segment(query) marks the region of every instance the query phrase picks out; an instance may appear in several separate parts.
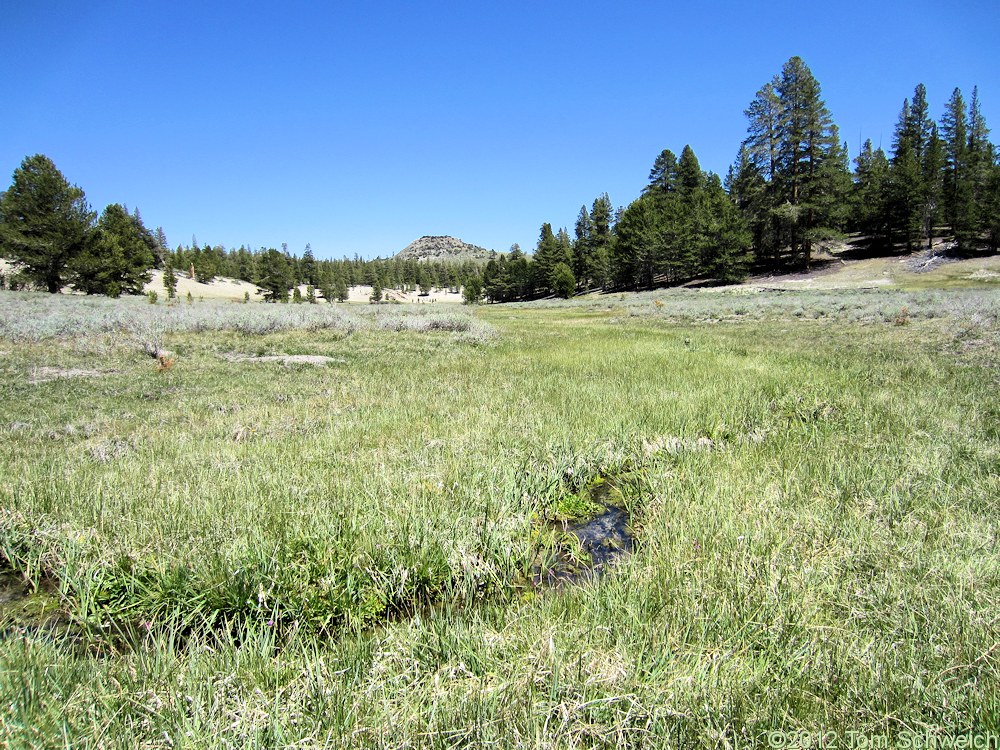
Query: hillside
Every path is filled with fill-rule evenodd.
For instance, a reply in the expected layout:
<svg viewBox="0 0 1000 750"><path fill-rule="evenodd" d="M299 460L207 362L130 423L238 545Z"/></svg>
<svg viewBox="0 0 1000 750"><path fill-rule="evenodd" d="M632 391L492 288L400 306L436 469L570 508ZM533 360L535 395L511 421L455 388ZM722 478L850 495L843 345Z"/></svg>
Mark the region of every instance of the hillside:
<svg viewBox="0 0 1000 750"><path fill-rule="evenodd" d="M459 262L470 260L477 261L485 261L489 259L491 251L450 236L424 236L411 243L393 257L405 260Z"/></svg>

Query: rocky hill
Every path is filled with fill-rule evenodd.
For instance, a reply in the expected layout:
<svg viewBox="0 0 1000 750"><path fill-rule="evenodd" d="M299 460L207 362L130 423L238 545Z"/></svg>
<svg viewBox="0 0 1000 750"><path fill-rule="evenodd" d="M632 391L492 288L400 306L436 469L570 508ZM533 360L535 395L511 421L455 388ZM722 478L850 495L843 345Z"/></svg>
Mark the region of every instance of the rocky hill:
<svg viewBox="0 0 1000 750"><path fill-rule="evenodd" d="M459 262L468 260L479 261L485 261L489 259L491 251L450 236L424 236L412 242L404 249L397 253L395 257L406 260L413 259L420 261L454 261Z"/></svg>

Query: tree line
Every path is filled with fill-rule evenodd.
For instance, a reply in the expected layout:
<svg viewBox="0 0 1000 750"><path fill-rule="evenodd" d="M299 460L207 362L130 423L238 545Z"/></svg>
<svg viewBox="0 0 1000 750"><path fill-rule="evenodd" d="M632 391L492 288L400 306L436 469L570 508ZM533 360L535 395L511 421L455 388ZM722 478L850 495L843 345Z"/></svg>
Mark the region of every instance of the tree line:
<svg viewBox="0 0 1000 750"><path fill-rule="evenodd" d="M137 209L130 214L124 205L110 203L98 217L88 206L83 190L68 183L50 159L41 154L25 158L14 174L11 187L0 196L0 257L15 261L20 267L20 283L35 284L54 294L67 285L89 294L121 295L141 293L161 248L157 237L162 235L162 229L155 235L146 228Z"/></svg>
<svg viewBox="0 0 1000 750"><path fill-rule="evenodd" d="M753 270L764 272L809 267L816 244L858 233L857 244L871 254L930 247L935 237L951 237L953 254L965 255L985 250L996 252L1000 243L1000 168L975 88L967 105L959 88L954 89L937 124L930 118L926 87L918 84L912 98L905 99L894 132L890 155L866 140L850 169L848 150L821 95L821 86L801 57L793 57L758 91L744 113L748 121L747 136L725 178L702 171L691 145L685 145L679 157L668 148L657 155L640 196L625 208L613 209L606 193L579 211L573 240L564 228L553 233L551 224L543 224L534 254L527 258L516 245L508 256L489 263L484 274L484 293L492 301L507 301L549 294L565 296L592 289L633 290L700 280L710 284L741 281Z"/></svg>
<svg viewBox="0 0 1000 750"><path fill-rule="evenodd" d="M80 292L117 297L122 294L141 294L154 269L163 269L167 297L175 297L178 276L184 275L206 284L221 275L259 285L268 301L288 301L291 291L304 284L330 301L346 301L350 286L365 284L374 287L373 300L381 299L383 289L394 288L424 292L434 288L475 288L481 272L475 263L421 262L396 258L317 260L308 244L301 258L283 248L227 249L220 245L200 246L194 237L191 244L170 250L162 226L151 232L145 225L137 208L130 213L124 205L110 203L99 216L89 208L83 189L69 183L48 156L37 155L26 157L14 173L11 187L0 195L0 257L16 262L17 270L6 278L0 275L0 286L15 288L40 287L54 294L67 287Z"/></svg>
<svg viewBox="0 0 1000 750"><path fill-rule="evenodd" d="M734 283L751 273L809 267L818 244L858 233L856 243L872 254L908 250L950 237L954 254L996 251L1000 242L1000 168L975 88L968 103L956 87L937 122L931 118L927 92L921 83L902 104L889 153L866 140L851 166L848 150L823 99L820 84L802 59L794 56L755 95L745 111L748 132L725 178L702 169L691 145L658 153L638 198L616 210L606 192L581 207L573 232L544 223L531 256L515 246L484 264L404 261L398 258L317 260L308 245L301 257L273 248L229 250L196 242L169 250L161 228L149 233L138 214L114 203L97 218L87 205L82 190L69 184L45 156L28 157L14 174L13 186L0 197L0 256L17 261L27 279L53 292L68 284L87 293L119 294L140 291L152 266L162 267L170 278L181 272L205 282L220 274L259 285L269 300L288 300L289 291L304 283L329 300L346 299L348 287L358 284L397 289L464 288L466 300L513 301L549 295L567 296L590 290L634 290L687 282Z"/></svg>
<svg viewBox="0 0 1000 750"><path fill-rule="evenodd" d="M280 250L273 248L248 249L245 245L228 251L221 245L200 247L194 237L190 246L180 245L163 255L163 265L204 283L221 276L245 281L260 286L267 301L284 301L295 287L310 286L329 301L346 301L349 288L358 285L370 286L375 290L396 289L407 291L428 292L432 289L450 289L458 291L471 279L479 279L481 265L468 260L460 263L396 258L364 260L357 256L335 260L317 259L308 243L301 256L291 253L285 244Z"/></svg>

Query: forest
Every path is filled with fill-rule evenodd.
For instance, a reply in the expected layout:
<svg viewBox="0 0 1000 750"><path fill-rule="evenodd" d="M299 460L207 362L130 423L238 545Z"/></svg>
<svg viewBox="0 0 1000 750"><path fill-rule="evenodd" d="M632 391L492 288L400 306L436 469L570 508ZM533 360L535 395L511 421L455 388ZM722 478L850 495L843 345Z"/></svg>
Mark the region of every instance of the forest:
<svg viewBox="0 0 1000 750"><path fill-rule="evenodd" d="M346 300L348 287L362 283L374 287L373 302L381 298L381 289L463 288L467 302L503 302L596 291L630 291L697 282L707 285L740 282L750 274L809 268L816 246L852 236L857 250L874 256L909 251L940 238L950 240L948 252L960 256L996 251L1000 240L1000 169L976 88L968 101L957 87L949 97L937 122L931 116L927 89L920 83L901 105L889 153L865 140L851 166L848 149L822 96L820 85L802 58L792 57L754 96L745 111L748 133L725 177L703 170L691 145L657 154L639 198L617 209L606 192L581 207L572 232L543 222L534 252L527 255L517 244L483 264L405 261L397 258L318 260L308 244L300 257L287 249L200 245L196 239L170 250L163 228L148 230L138 210L112 203L98 216L89 207L83 190L69 182L43 154L27 157L13 175L12 185L0 198L0 257L16 262L16 271L0 278L7 288L42 288L54 293L67 286L87 294L140 294L152 268L164 268L168 296L173 296L172 280L180 273L205 282L221 275L258 284L268 301L288 301L294 286L309 285L329 302Z"/></svg>

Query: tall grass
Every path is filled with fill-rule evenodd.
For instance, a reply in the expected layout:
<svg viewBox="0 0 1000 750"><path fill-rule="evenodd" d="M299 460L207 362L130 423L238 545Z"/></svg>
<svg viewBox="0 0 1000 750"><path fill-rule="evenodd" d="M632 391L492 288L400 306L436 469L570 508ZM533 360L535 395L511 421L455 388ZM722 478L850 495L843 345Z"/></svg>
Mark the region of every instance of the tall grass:
<svg viewBox="0 0 1000 750"><path fill-rule="evenodd" d="M477 313L501 333L489 348L466 346L452 334L371 323L345 338L340 329L288 330L253 338L232 329L165 333L179 364L160 373L145 358L120 355L104 377L28 384L30 367L50 362L92 364L93 355L66 350L56 341L7 340L0 345L6 415L0 418L0 555L30 578L55 577L66 610L96 652L28 631L0 641L1 731L11 746L198 747L766 747L769 731L805 729L899 738L921 730L940 737L999 727L997 518L1000 439L990 347L996 321L948 297L907 321L772 313L719 325L667 316L660 308L635 317L584 305L486 308ZM552 592L527 585L536 520L595 475L628 471L637 552L597 582ZM236 363L217 356L232 349L324 353L339 361L322 368ZM986 345L963 349L957 331L973 324Z"/></svg>

